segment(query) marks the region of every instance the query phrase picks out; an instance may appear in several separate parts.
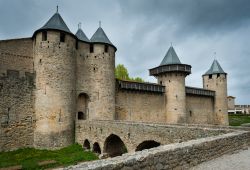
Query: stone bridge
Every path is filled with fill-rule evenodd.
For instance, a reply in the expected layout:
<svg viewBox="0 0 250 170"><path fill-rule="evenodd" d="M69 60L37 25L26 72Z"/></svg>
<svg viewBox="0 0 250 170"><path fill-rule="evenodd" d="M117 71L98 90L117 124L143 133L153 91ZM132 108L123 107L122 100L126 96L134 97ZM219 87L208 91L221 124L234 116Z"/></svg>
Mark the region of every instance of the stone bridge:
<svg viewBox="0 0 250 170"><path fill-rule="evenodd" d="M97 121L81 120L77 120L75 133L76 142L80 144L85 148L93 151L104 156L114 157L122 154L128 152L133 152L151 148L172 143L178 143L183 142L194 139L207 137L227 133L229 132L229 130L223 129L214 129L203 127L192 126L184 125L172 125L160 124L140 123L120 121Z"/></svg>

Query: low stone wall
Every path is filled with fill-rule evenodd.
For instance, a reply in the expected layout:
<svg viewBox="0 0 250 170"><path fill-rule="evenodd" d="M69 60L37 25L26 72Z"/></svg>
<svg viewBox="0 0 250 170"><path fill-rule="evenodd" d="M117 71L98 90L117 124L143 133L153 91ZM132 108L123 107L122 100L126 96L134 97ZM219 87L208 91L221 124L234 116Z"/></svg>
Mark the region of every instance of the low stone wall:
<svg viewBox="0 0 250 170"><path fill-rule="evenodd" d="M173 144L161 146L147 150L142 151L123 155L118 157L84 163L77 165L64 168L60 168L65 170L78 169L90 169L95 170L100 169L105 170L116 169L114 170L123 169L160 169L187 169L198 164L218 157L222 155L227 153L231 153L236 150L245 148L250 145L250 132L242 131L237 131L217 136L204 138L195 140L191 140L187 142Z"/></svg>

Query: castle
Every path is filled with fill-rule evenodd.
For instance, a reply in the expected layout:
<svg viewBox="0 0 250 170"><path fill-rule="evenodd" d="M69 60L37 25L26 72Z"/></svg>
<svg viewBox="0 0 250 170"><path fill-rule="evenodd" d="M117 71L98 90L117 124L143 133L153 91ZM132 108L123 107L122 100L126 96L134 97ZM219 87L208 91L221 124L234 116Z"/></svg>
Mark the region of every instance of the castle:
<svg viewBox="0 0 250 170"><path fill-rule="evenodd" d="M207 124L228 125L227 108L227 76L216 59L211 67L203 76L203 88L187 87L184 80L191 72L191 66L181 63L173 47L170 47L160 65L149 70L150 75L157 78L158 83L142 83L130 81L119 80L115 78L115 55L117 48L110 41L100 26L89 40L80 27L75 36L69 29L57 11L43 27L35 31L32 37L19 39L5 40L0 41L0 118L1 122L0 131L0 150L10 150L22 147L51 148L63 147L74 143L75 122L82 119L91 120L119 120L141 122L199 124Z"/></svg>

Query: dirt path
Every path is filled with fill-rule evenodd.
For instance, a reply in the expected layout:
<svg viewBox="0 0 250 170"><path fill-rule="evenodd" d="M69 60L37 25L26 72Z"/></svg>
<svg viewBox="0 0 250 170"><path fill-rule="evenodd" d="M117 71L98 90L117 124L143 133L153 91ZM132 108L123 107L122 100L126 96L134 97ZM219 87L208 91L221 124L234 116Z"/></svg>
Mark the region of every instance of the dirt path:
<svg viewBox="0 0 250 170"><path fill-rule="evenodd" d="M216 159L203 163L195 167L191 168L191 170L250 170L250 148L247 149L249 150L241 150L236 153L228 155L225 155Z"/></svg>

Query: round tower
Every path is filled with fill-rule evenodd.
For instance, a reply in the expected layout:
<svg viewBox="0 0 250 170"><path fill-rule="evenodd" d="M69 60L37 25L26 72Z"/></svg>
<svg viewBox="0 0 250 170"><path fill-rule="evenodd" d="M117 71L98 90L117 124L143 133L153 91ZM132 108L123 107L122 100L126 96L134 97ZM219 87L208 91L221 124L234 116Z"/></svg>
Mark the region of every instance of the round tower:
<svg viewBox="0 0 250 170"><path fill-rule="evenodd" d="M88 110L88 118L98 120L113 120L115 113L115 53L117 49L111 42L108 38L103 30L100 25L96 32L93 35L90 40L89 50L85 58L86 74L89 74L84 79L85 83L84 88L88 91L89 95Z"/></svg>
<svg viewBox="0 0 250 170"><path fill-rule="evenodd" d="M150 69L150 75L154 76L158 79L158 83L165 86L165 90L166 108L165 113L166 111L166 122L171 123L186 123L187 121L186 108L186 102L185 81L185 77L191 73L191 67L190 65L182 64L181 63L173 47L171 46L165 56L160 65L160 66Z"/></svg>
<svg viewBox="0 0 250 170"><path fill-rule="evenodd" d="M34 45L34 67L36 74L36 78L35 103L36 125L34 133L34 146L38 148L52 148L63 147L72 144L74 141L74 119L76 103L75 96L75 78L76 80L75 71L76 60L75 53L76 39L67 26L58 12L56 12L43 27L37 30L33 35Z"/></svg>
<svg viewBox="0 0 250 170"><path fill-rule="evenodd" d="M227 101L227 73L225 73L217 60L214 60L209 70L202 76L203 78L203 85L204 89L207 89L212 90L216 92L214 100L214 111L215 115L214 122L216 124L224 125L228 125L228 120Z"/></svg>

